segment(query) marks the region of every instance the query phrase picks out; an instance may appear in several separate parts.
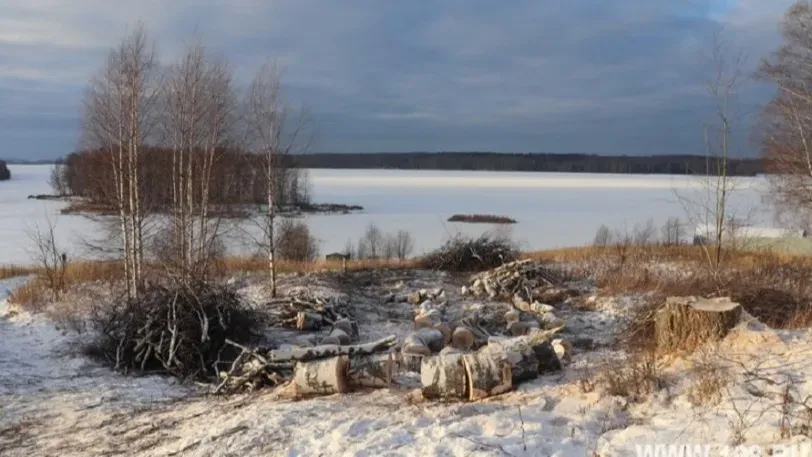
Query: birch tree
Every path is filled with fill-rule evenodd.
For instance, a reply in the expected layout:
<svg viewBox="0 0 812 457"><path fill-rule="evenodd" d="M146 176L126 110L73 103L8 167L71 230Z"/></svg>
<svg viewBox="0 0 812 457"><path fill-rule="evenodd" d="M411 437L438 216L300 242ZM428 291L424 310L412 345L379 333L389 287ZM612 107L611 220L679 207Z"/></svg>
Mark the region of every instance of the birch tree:
<svg viewBox="0 0 812 457"><path fill-rule="evenodd" d="M761 62L758 74L761 80L773 84L776 89L775 94L762 113L761 126L762 153L769 168L773 199L780 213L789 222L807 230L812 222L812 35L809 31L812 26L812 4L801 0L787 11L782 24L783 43L771 56Z"/></svg>
<svg viewBox="0 0 812 457"><path fill-rule="evenodd" d="M298 175L299 170L286 170L282 163L283 156L292 152L296 148L306 148L308 141L302 136L305 117L303 109L296 117L284 99L282 91L282 73L276 62L268 61L256 74L251 84L247 98L245 118L247 142L251 151L261 160L261 175L266 191L265 213L261 226L264 237L263 245L267 252L269 284L271 296L275 297L277 293L276 276L276 253L275 226L278 207L286 186L290 185L294 188L287 190L289 197L296 201L301 181ZM294 177L286 176L290 172L294 173Z"/></svg>
<svg viewBox="0 0 812 457"><path fill-rule="evenodd" d="M139 24L109 55L105 65L98 75L91 79L84 102L83 138L88 146L102 150L107 158L111 177L115 184L114 200L119 222L122 259L124 266L128 296L136 297L143 284L144 247L144 226L148 213L143 206L140 166L141 152L153 135L158 105L157 89L159 76L154 47L149 41L144 26Z"/></svg>
<svg viewBox="0 0 812 457"><path fill-rule="evenodd" d="M162 95L164 109L162 119L163 137L171 154L171 223L169 229L172 239L170 245L174 252L175 264L170 266L179 279L186 283L194 279L201 279L209 269L220 231L221 218L211 218L211 176L219 157L232 143L237 119L236 95L233 86L231 70L225 62L208 56L202 44L196 43L187 47L179 59L169 66Z"/></svg>

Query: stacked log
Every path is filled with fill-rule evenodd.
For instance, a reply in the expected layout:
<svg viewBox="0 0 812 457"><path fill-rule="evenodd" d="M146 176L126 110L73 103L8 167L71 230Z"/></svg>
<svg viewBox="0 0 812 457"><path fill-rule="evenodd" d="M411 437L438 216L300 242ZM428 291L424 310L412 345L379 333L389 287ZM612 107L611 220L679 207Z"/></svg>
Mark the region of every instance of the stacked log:
<svg viewBox="0 0 812 457"><path fill-rule="evenodd" d="M556 273L542 262L528 259L508 263L494 269L479 274L472 277L470 287L464 287L460 290L463 295L470 294L477 297L487 297L491 299L510 300L517 295L524 301L528 303L536 302L557 304L562 302L576 293L561 286L562 282Z"/></svg>
<svg viewBox="0 0 812 457"><path fill-rule="evenodd" d="M325 298L302 295L296 296L274 298L265 305L268 309L269 319L268 323L272 326L308 331L316 331L326 327L332 326L338 321L351 318L350 307L348 303L340 298Z"/></svg>

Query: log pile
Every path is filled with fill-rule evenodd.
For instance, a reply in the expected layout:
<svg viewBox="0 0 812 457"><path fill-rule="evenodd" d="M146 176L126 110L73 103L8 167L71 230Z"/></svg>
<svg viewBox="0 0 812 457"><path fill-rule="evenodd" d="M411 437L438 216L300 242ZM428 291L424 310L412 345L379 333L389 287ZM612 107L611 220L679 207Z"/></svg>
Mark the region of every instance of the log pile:
<svg viewBox="0 0 812 457"><path fill-rule="evenodd" d="M269 325L276 327L281 327L306 331L317 331L327 327L334 326L336 322L347 319L352 319L351 308L348 302L337 297L326 298L302 295L296 296L274 298L265 305L269 315Z"/></svg>

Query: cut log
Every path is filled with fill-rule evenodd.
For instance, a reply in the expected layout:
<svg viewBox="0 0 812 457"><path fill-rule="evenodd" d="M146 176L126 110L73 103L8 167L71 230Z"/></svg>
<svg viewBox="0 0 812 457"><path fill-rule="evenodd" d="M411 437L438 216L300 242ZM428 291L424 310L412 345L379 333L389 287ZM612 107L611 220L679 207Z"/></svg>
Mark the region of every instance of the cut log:
<svg viewBox="0 0 812 457"><path fill-rule="evenodd" d="M420 370L421 374L422 392L425 399L457 399L466 398L466 390L467 386L465 369L462 360L462 354L448 354L437 356L424 358Z"/></svg>
<svg viewBox="0 0 812 457"><path fill-rule="evenodd" d="M522 336L526 335L530 332L531 328L538 328L538 324L531 325L535 323L525 322L514 322L509 325L507 330L510 335L515 336Z"/></svg>
<svg viewBox="0 0 812 457"><path fill-rule="evenodd" d="M335 327L328 336L332 341L338 341L331 344L348 345L351 343L351 339L349 335L345 331L340 328Z"/></svg>
<svg viewBox="0 0 812 457"><path fill-rule="evenodd" d="M461 326L454 329L452 336L452 347L461 350L469 350L473 347L475 339L472 331L466 327Z"/></svg>
<svg viewBox="0 0 812 457"><path fill-rule="evenodd" d="M358 387L362 387L383 388L391 385L395 368L396 362L392 353L380 354L350 358L349 377L351 386Z"/></svg>
<svg viewBox="0 0 812 457"><path fill-rule="evenodd" d="M558 338L551 341L551 344L556 355L561 363L564 364L571 362L572 350L572 345L569 341L562 339Z"/></svg>
<svg viewBox="0 0 812 457"><path fill-rule="evenodd" d="M511 311L507 311L505 314L505 320L509 327L511 323L518 322L519 322L520 318L519 312L512 310Z"/></svg>
<svg viewBox="0 0 812 457"><path fill-rule="evenodd" d="M342 331L351 338L357 336L357 325L353 325L354 323L348 319L340 319L333 324L333 329L338 329Z"/></svg>
<svg viewBox="0 0 812 457"><path fill-rule="evenodd" d="M514 386L528 380L537 378L539 374L539 362L535 351L526 338L510 338L501 340L489 340L488 345L479 350L479 354L483 357L489 357L498 363L508 363L511 367L511 381Z"/></svg>
<svg viewBox="0 0 812 457"><path fill-rule="evenodd" d="M421 328L408 336L404 341L404 348L412 346L423 346L429 349L432 353L440 351L444 345L444 336L439 330L432 328Z"/></svg>
<svg viewBox="0 0 812 457"><path fill-rule="evenodd" d="M426 328L430 328L434 327L442 322L442 315L437 309L433 309L426 312L421 312L415 319L415 329Z"/></svg>
<svg viewBox="0 0 812 457"><path fill-rule="evenodd" d="M711 299L692 297L668 297L665 305L654 314L655 336L658 350L665 351L690 351L704 343L721 340L740 320L742 309L739 304L726 297Z"/></svg>
<svg viewBox="0 0 812 457"><path fill-rule="evenodd" d="M500 358L496 358L486 351L481 351L461 356L465 368L467 384L467 393L469 401L474 401L504 393L512 389L512 377L510 364L505 360Z"/></svg>
<svg viewBox="0 0 812 457"><path fill-rule="evenodd" d="M317 313L301 311L297 313L296 320L296 329L306 331L318 330L322 328L325 323L322 315Z"/></svg>
<svg viewBox="0 0 812 457"><path fill-rule="evenodd" d="M389 337L368 343L344 346L334 345L322 345L310 348L294 348L282 350L272 350L267 352L266 358L268 362L273 363L292 361L307 361L342 355L356 356L365 355L386 351L397 343L397 339L394 335Z"/></svg>
<svg viewBox="0 0 812 457"><path fill-rule="evenodd" d="M430 349L423 345L412 345L410 346L406 346L402 348L400 356L400 365L403 370L411 372L419 372L420 370L423 358L433 355Z"/></svg>
<svg viewBox="0 0 812 457"><path fill-rule="evenodd" d="M301 362L296 364L294 372L294 383L297 394L306 395L327 395L339 393L344 393L349 390L348 375L348 371L349 365L347 356L339 356L326 359L308 362Z"/></svg>

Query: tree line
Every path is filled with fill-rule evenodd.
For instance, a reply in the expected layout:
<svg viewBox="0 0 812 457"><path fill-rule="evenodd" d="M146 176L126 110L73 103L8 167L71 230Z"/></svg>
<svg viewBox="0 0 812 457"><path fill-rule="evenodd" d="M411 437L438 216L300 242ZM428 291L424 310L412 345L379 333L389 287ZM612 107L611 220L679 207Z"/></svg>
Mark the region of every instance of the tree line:
<svg viewBox="0 0 812 457"><path fill-rule="evenodd" d="M211 205L263 205L267 203L267 191L263 168L263 158L256 154L234 148L223 148L215 151L216 159L207 177L208 200ZM117 199L115 181L110 179L110 157L108 149L100 148L71 153L54 167L50 180L51 186L56 195L82 197L97 207L115 209ZM167 148L145 146L139 153L136 166L141 177L139 192L142 206L153 211L164 212L171 209L173 200L172 187L154 184L171 182L172 171L173 151ZM289 169L276 162L273 166L275 204L279 207L295 207L310 204L310 195L306 170ZM192 188L196 199L201 198L203 173L199 168L202 164L203 150L183 151L184 161L194 164ZM129 177L125 174L122 182L126 190L130 187Z"/></svg>
<svg viewBox="0 0 812 457"><path fill-rule="evenodd" d="M408 153L320 153L293 155L284 158L285 164L291 167L302 168L383 169L477 170L500 171L600 173L700 175L707 174L719 174L722 166L716 161L709 161L706 155L608 156L580 154L520 153L470 152L412 152ZM754 176L764 172L764 162L758 158L729 158L726 165L728 176Z"/></svg>
<svg viewBox="0 0 812 457"><path fill-rule="evenodd" d="M6 164L4 161L0 161L0 181L5 180L7 180L11 178L11 174L9 169L8 169Z"/></svg>

